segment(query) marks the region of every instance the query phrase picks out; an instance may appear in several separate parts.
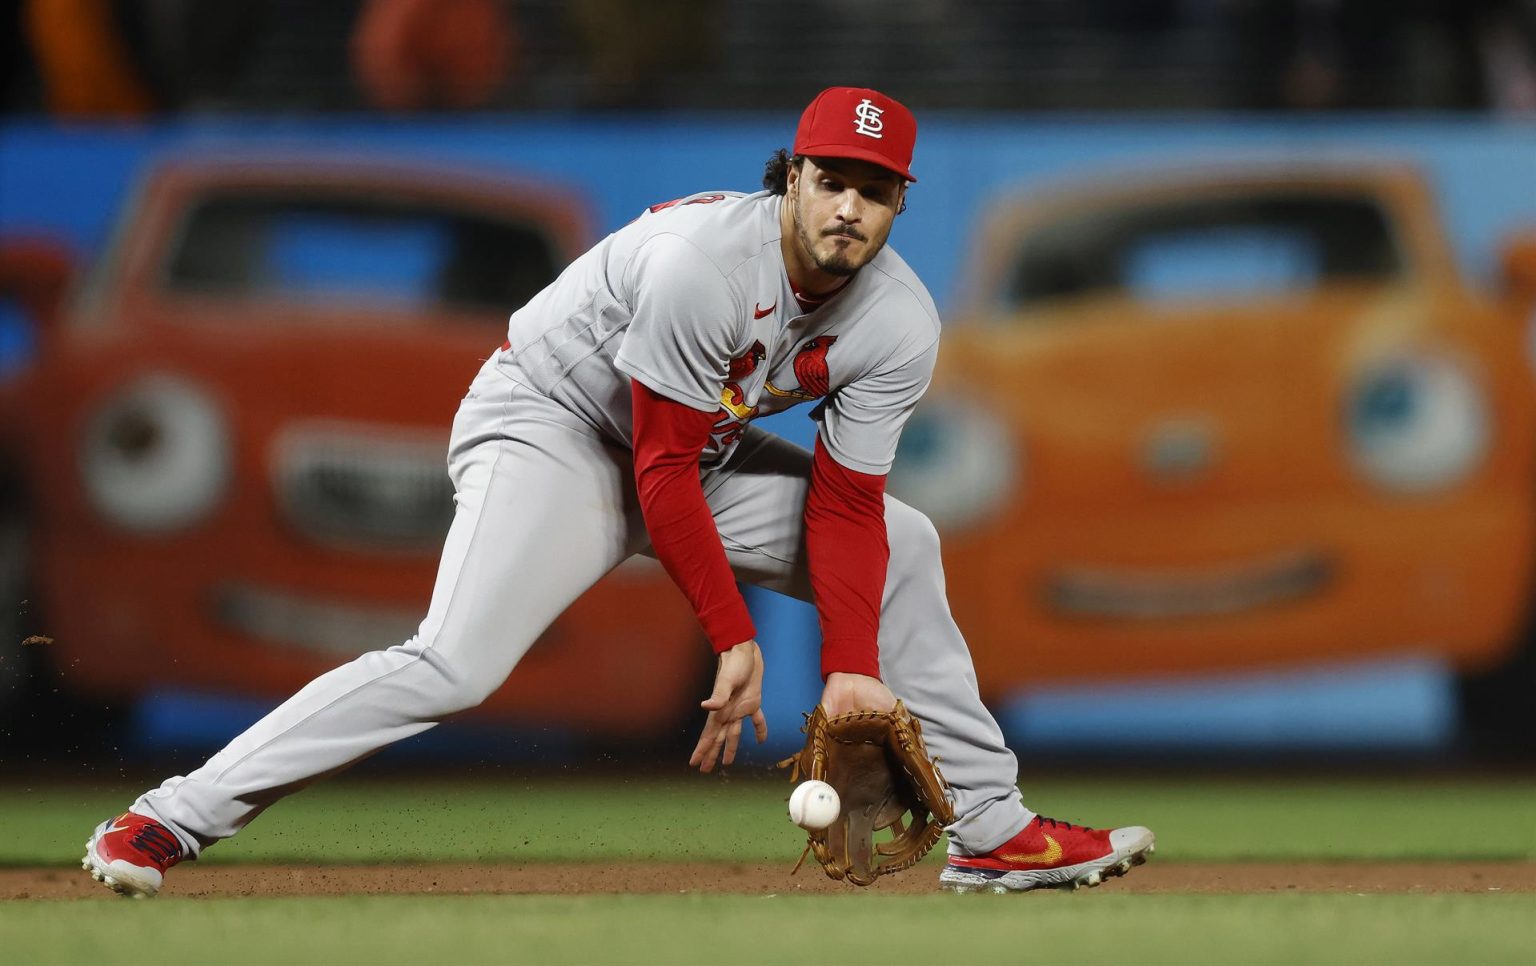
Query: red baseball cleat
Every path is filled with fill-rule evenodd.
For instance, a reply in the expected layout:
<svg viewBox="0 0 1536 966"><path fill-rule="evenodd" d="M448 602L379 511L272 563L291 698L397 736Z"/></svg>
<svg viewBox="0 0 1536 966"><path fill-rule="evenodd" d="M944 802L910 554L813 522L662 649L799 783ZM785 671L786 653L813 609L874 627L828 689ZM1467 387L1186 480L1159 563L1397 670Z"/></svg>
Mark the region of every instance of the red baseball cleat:
<svg viewBox="0 0 1536 966"><path fill-rule="evenodd" d="M184 850L174 834L158 821L131 812L127 812L99 825L86 845L82 866L94 878L120 894L137 898L154 897L161 888L165 871L184 859Z"/></svg>
<svg viewBox="0 0 1536 966"><path fill-rule="evenodd" d="M1038 888L1068 888L1074 890L1082 886L1098 886L1104 878L1123 875L1134 866L1143 864L1155 849L1155 837L1149 829L1138 826L1100 830L1039 816L1029 822L1018 834L989 853L975 856L950 855L940 878L940 887L957 892L989 891L999 893L1020 892Z"/></svg>

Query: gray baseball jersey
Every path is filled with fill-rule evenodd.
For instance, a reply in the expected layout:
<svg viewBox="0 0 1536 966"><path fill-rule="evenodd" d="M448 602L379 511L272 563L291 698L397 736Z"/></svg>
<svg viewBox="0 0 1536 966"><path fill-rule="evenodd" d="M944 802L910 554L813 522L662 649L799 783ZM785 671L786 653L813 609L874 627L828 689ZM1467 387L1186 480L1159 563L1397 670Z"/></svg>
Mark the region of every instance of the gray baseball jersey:
<svg viewBox="0 0 1536 966"><path fill-rule="evenodd" d="M750 419L826 397L816 414L823 442L839 464L864 473L882 474L889 471L902 426L930 382L941 324L930 295L906 263L888 245L841 290L811 311L803 312L789 283L780 247L780 197L764 191L756 194L702 193L650 209L572 263L555 282L510 318L506 367L512 377L560 402L614 440L629 446L632 416L629 378L637 379L655 392L698 410L722 412L702 462L713 465L728 457Z"/></svg>

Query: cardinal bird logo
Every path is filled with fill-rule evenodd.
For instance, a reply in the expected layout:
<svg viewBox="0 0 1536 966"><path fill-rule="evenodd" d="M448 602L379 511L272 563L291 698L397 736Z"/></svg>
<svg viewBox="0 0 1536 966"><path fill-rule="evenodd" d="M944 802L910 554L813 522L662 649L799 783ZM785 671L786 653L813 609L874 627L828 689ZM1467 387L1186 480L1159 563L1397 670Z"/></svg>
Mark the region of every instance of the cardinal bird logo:
<svg viewBox="0 0 1536 966"><path fill-rule="evenodd" d="M755 341L746 353L739 357L731 359L729 363L729 378L733 380L739 380L751 374L766 357L766 351L761 341Z"/></svg>
<svg viewBox="0 0 1536 966"><path fill-rule="evenodd" d="M756 415L758 407L746 405L745 395L739 381L753 373L761 362L766 358L766 351L761 341L755 341L746 353L730 360L728 368L729 381L723 384L721 394L722 407L737 418L742 420L749 419Z"/></svg>
<svg viewBox="0 0 1536 966"><path fill-rule="evenodd" d="M810 400L826 396L830 390L830 376L826 359L827 353L838 337L833 335L821 335L804 342L791 363L799 384L799 389L781 389L768 382L766 388L773 396Z"/></svg>

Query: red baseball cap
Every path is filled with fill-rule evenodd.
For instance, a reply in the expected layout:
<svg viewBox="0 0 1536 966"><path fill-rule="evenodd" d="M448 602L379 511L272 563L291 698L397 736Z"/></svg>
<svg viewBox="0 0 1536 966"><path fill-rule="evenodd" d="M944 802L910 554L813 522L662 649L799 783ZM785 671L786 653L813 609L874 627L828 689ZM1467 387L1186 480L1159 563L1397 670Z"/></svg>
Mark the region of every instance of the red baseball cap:
<svg viewBox="0 0 1536 966"><path fill-rule="evenodd" d="M821 91L800 117L792 152L796 155L857 159L879 165L897 173L910 182L916 181L910 170L916 134L916 122L912 113L901 103L875 90L862 88L834 87Z"/></svg>

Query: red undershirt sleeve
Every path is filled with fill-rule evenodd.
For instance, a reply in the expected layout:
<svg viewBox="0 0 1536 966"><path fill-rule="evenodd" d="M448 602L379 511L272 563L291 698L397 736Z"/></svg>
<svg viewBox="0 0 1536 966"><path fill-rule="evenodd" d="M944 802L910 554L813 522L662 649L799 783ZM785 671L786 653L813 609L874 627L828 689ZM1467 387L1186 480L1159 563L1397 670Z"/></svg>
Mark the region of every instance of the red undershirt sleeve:
<svg viewBox="0 0 1536 966"><path fill-rule="evenodd" d="M851 672L880 678L878 643L879 616L889 557L883 496L887 477L859 472L843 467L830 455L818 435L813 461L811 482L804 513L810 579L822 630L822 673Z"/></svg>
<svg viewBox="0 0 1536 966"><path fill-rule="evenodd" d="M668 574L688 599L714 650L718 653L755 637L755 629L731 570L712 514L704 497L699 471L700 457L719 413L700 411L657 394L637 380L632 380L633 425L632 436L636 484L641 509L654 552Z"/></svg>

